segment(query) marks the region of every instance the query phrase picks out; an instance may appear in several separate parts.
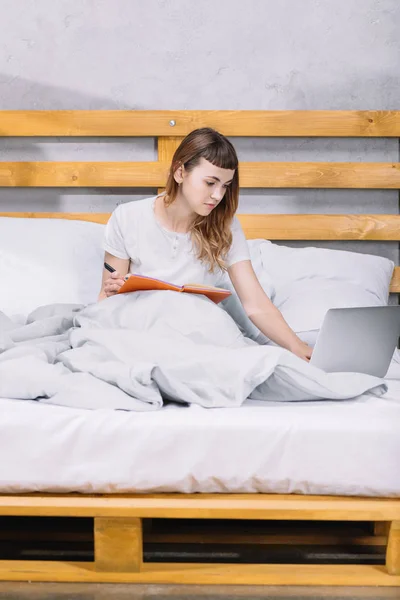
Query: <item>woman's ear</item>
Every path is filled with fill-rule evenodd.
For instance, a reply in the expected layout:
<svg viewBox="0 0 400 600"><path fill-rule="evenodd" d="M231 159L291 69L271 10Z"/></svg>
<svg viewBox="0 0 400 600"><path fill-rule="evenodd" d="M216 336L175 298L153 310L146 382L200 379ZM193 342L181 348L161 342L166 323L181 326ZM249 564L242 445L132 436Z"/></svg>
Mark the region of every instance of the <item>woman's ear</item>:
<svg viewBox="0 0 400 600"><path fill-rule="evenodd" d="M174 178L177 183L180 184L182 183L184 174L184 167L182 164L178 166L178 167L174 172Z"/></svg>

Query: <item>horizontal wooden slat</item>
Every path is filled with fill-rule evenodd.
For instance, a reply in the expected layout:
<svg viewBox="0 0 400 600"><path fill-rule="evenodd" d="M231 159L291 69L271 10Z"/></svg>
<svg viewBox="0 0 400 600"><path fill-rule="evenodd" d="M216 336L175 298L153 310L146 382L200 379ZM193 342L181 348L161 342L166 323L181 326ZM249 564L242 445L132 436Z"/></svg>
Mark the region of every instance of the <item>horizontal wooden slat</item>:
<svg viewBox="0 0 400 600"><path fill-rule="evenodd" d="M0 162L0 187L161 187L165 185L170 163L153 162L48 162ZM315 162L255 162L240 164L239 169L241 188L293 188L344 189L400 189L400 163L337 163Z"/></svg>
<svg viewBox="0 0 400 600"><path fill-rule="evenodd" d="M24 495L0 495L0 516L43 516L110 517L170 518L245 519L257 519L347 521L392 521L400 518L400 501L396 499L368 498L337 496L333 497L321 496L242 494L207 494L111 495L79 495L28 494Z"/></svg>
<svg viewBox="0 0 400 600"><path fill-rule="evenodd" d="M355 163L321 162L255 162L251 163L241 163L239 171L241 188L291 188L344 189L400 189L400 163Z"/></svg>
<svg viewBox="0 0 400 600"><path fill-rule="evenodd" d="M339 240L400 241L400 215L382 214L376 215L364 214L243 214L237 214L247 239L290 240L320 241L327 240Z"/></svg>
<svg viewBox="0 0 400 600"><path fill-rule="evenodd" d="M157 187L165 184L169 165L159 162L137 162L133 163L105 162L52 162L0 162L0 187L131 187Z"/></svg>
<svg viewBox="0 0 400 600"><path fill-rule="evenodd" d="M21 218L37 218L56 219L77 220L102 224L106 224L112 213L72 213L50 212L0 212L0 217Z"/></svg>
<svg viewBox="0 0 400 600"><path fill-rule="evenodd" d="M210 126L229 136L265 136L278 137L282 136L295 137L313 136L330 137L400 137L400 111L228 111L123 111L88 110L90 111L0 111L0 136L172 136L183 136L198 127Z"/></svg>
<svg viewBox="0 0 400 600"><path fill-rule="evenodd" d="M311 586L315 585L334 586L400 586L400 576L389 575L383 565L352 565L274 564L213 564L191 563L144 563L141 571L128 573L96 571L95 564L90 562L30 561L2 560L0 564L0 581L93 582L120 583L227 585L300 585Z"/></svg>

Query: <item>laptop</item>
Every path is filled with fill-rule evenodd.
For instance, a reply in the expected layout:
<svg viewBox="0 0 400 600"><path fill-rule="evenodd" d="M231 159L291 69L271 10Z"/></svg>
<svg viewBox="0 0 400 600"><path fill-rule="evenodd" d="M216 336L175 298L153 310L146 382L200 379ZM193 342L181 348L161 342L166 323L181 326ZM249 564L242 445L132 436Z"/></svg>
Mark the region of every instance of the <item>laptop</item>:
<svg viewBox="0 0 400 600"><path fill-rule="evenodd" d="M310 363L328 372L358 372L381 377L386 375L395 349L398 343L400 334L400 306L381 306L377 307L338 308L328 310L325 317L314 348Z"/></svg>

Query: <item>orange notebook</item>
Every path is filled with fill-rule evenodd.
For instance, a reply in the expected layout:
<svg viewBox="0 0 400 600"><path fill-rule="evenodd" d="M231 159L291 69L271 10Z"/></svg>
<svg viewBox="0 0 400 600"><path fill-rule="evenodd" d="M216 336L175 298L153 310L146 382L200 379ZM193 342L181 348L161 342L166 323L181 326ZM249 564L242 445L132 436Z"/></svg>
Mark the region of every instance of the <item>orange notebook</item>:
<svg viewBox="0 0 400 600"><path fill-rule="evenodd" d="M221 288L210 286L206 286L198 284L186 284L182 286L175 285L164 281L149 277L136 274L132 274L121 287L118 293L125 293L139 291L161 290L165 290L195 294L200 294L204 295L217 304L232 294L230 291Z"/></svg>

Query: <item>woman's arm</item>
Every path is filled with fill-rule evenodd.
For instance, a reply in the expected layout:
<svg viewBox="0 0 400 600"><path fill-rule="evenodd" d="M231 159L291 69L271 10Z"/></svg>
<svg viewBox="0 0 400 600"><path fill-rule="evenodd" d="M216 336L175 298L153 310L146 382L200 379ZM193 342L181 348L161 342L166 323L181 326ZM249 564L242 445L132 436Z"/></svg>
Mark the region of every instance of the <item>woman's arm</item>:
<svg viewBox="0 0 400 600"><path fill-rule="evenodd" d="M266 336L274 342L292 352L305 360L309 360L313 350L299 338L286 322L281 313L273 304L265 293L260 284L254 271L250 259L233 264L228 270L229 276L247 315L257 328Z"/></svg>
<svg viewBox="0 0 400 600"><path fill-rule="evenodd" d="M102 300L112 295L116 294L124 282L124 278L128 273L130 261L129 259L120 259L106 252L104 258L104 262L106 262L116 270L115 272L111 273L104 268L103 271L101 289L100 293L98 297L98 301Z"/></svg>

